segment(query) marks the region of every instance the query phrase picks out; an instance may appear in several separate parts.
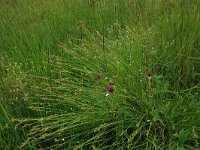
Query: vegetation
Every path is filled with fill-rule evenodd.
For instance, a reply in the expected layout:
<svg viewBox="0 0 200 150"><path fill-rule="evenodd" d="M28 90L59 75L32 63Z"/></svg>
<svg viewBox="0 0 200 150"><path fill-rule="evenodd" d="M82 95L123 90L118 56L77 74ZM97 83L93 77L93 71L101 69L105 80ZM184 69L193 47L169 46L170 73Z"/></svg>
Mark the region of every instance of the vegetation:
<svg viewBox="0 0 200 150"><path fill-rule="evenodd" d="M200 26L200 0L104 0L53 0L0 0L0 52L1 56L0 75L0 149L28 149L32 150L41 149L81 149L86 150L91 149L95 150L106 149L144 149L148 150L153 149L157 150L170 149L200 149L200 67Z"/></svg>

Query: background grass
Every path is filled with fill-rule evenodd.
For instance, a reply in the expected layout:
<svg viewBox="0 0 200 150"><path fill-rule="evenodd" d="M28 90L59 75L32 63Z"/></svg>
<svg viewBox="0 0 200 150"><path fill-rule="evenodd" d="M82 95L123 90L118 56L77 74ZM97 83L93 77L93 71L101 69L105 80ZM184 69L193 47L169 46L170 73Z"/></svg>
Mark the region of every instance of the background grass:
<svg viewBox="0 0 200 150"><path fill-rule="evenodd" d="M199 0L104 0L100 1L92 0L80 0L76 1L64 0L45 1L33 0L1 0L0 5L0 52L1 56L0 87L0 111L1 115L0 122L0 149L149 149L200 149L200 104L199 100L200 60L199 42L200 36L200 21ZM113 82L115 91L106 96L106 87L109 82ZM152 72L153 76L150 80L146 77L148 72Z"/></svg>

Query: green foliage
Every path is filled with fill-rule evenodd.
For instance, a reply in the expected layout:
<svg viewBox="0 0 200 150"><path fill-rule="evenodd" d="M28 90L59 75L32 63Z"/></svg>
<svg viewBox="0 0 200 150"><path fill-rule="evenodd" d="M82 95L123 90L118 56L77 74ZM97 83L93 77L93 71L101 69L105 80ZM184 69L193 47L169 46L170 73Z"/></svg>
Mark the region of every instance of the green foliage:
<svg viewBox="0 0 200 150"><path fill-rule="evenodd" d="M136 149L200 149L200 109L199 88L200 73L199 66L200 62L199 41L200 32L199 27L199 0L182 0L178 1L164 0L104 0L100 1L94 0L82 0L74 1L66 0L42 1L36 0L32 1L22 0L12 1L2 0L1 4L0 15L1 22L0 27L0 52L1 56L0 77L0 149ZM107 85L112 85L114 89L113 93L106 90Z"/></svg>

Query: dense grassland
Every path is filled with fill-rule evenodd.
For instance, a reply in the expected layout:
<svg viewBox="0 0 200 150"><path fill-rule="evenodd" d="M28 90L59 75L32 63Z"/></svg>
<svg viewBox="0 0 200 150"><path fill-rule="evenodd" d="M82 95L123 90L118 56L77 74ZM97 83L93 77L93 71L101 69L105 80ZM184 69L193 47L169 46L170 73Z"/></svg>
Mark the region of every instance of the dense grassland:
<svg viewBox="0 0 200 150"><path fill-rule="evenodd" d="M102 150L131 149L146 150L196 150L200 149L200 42L200 0L194 0L59 0L0 0L0 150L31 149L29 150L47 149Z"/></svg>

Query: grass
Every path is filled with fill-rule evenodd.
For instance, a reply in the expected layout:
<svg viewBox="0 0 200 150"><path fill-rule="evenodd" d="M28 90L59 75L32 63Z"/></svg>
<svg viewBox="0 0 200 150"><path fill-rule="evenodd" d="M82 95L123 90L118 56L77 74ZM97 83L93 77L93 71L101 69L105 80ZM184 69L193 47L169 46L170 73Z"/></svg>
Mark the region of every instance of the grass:
<svg viewBox="0 0 200 150"><path fill-rule="evenodd" d="M0 94L0 149L110 149L189 149L200 149L200 106L199 91L200 71L199 67L200 61L199 41L200 37L199 22L200 14L199 10L200 2L196 0L167 1L163 0L105 0L101 1L91 0L72 1L68 0L41 1L11 0L1 0L0 17L1 21L0 28L0 51L1 55ZM106 87L112 83L115 92L106 91Z"/></svg>

